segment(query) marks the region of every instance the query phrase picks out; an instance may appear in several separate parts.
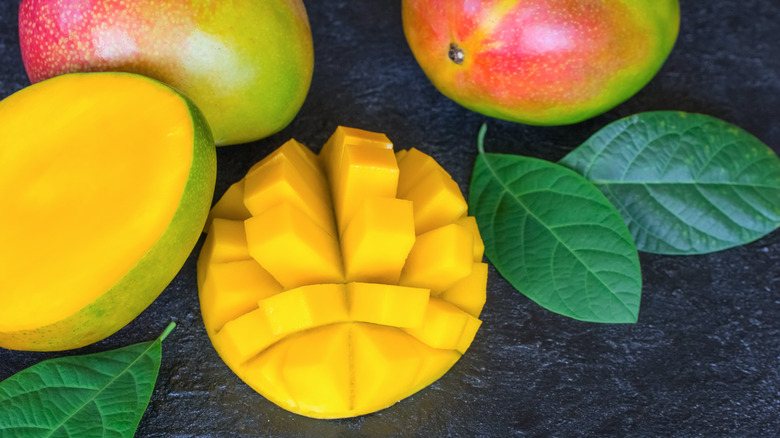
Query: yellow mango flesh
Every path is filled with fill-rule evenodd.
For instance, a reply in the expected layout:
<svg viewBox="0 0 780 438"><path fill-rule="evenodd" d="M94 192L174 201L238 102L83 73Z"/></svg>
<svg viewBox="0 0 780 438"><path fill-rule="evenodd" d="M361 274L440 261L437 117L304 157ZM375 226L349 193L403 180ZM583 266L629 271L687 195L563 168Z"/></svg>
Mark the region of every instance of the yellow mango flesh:
<svg viewBox="0 0 780 438"><path fill-rule="evenodd" d="M341 247L347 281L378 282L388 284L397 284L404 264L415 241L415 234L412 202L395 198L380 198L372 197L366 199L357 210L350 222L341 235Z"/></svg>
<svg viewBox="0 0 780 438"><path fill-rule="evenodd" d="M400 278L400 284L416 287L428 288L435 292L446 290L456 282L469 275L473 266L473 235L463 227L453 223L422 234L418 236L406 262Z"/></svg>
<svg viewBox="0 0 780 438"><path fill-rule="evenodd" d="M454 223L463 227L469 231L472 235L474 244L473 249L474 262L481 262L483 258L485 249L484 243L481 238L476 220L473 216L463 216L454 222Z"/></svg>
<svg viewBox="0 0 780 438"><path fill-rule="evenodd" d="M239 261L212 264L202 284L201 299L204 307L214 308L212 312L207 315L215 320L206 322L207 325L220 329L228 322L256 308L259 300L283 292L283 288L269 273L253 260L243 260Z"/></svg>
<svg viewBox="0 0 780 438"><path fill-rule="evenodd" d="M338 240L318 225L305 213L290 203L283 203L265 211L259 216L254 216L244 222L250 254L286 288L291 288L309 284L337 282L343 282L343 271Z"/></svg>
<svg viewBox="0 0 780 438"><path fill-rule="evenodd" d="M207 219L204 230L208 230L214 217L242 221L252 216L243 202L244 190L244 180L242 179L229 187L220 199L212 208Z"/></svg>
<svg viewBox="0 0 780 438"><path fill-rule="evenodd" d="M398 169L393 150L354 145L349 147L344 151L340 166L336 170L338 176L334 176L333 196L339 230L343 232L358 209L365 199L373 197L395 198L398 181Z"/></svg>
<svg viewBox="0 0 780 438"><path fill-rule="evenodd" d="M382 134L339 126L317 156L292 139L250 169L241 186L231 186L210 213L211 224L198 264L201 309L206 329L217 352L238 376L269 400L290 411L315 418L336 418L356 416L383 409L414 393L441 377L469 347L481 323L478 318L485 301L487 266L481 262L484 249L475 220L466 215L465 202L455 183L434 159L416 149L394 153L390 141Z"/></svg>
<svg viewBox="0 0 780 438"><path fill-rule="evenodd" d="M415 288L377 283L365 283L353 282L347 284L350 320L365 322L395 327L419 327L423 322L428 304L430 293L429 289Z"/></svg>
<svg viewBox="0 0 780 438"><path fill-rule="evenodd" d="M136 75L117 73L69 74L33 85L0 102L0 195L3 205L0 227L0 347L29 350L60 350L80 347L99 340L121 328L147 307L173 278L196 243L211 204L216 170L214 143L200 113L181 95L156 81Z"/></svg>
<svg viewBox="0 0 780 438"><path fill-rule="evenodd" d="M296 169L291 162L286 159L281 159L271 163L259 170L249 173L244 180L244 204L253 216L258 216L263 214L268 210L282 203L289 203L306 213L307 217L316 223L330 234L335 236L335 230L326 191L313 189L306 175Z"/></svg>

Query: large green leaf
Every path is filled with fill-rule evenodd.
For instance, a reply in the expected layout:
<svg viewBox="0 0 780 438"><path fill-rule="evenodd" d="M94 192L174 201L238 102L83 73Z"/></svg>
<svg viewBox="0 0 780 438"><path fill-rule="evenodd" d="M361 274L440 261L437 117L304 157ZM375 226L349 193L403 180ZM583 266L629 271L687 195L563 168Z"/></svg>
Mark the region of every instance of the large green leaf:
<svg viewBox="0 0 780 438"><path fill-rule="evenodd" d="M739 127L706 115L662 111L643 113L617 121L605 127L561 160L560 164L572 168L596 184L619 209L630 229L639 249L648 252L668 254L696 254L721 250L754 241L777 228L780 223L780 159L769 147Z"/></svg>
<svg viewBox="0 0 780 438"><path fill-rule="evenodd" d="M483 153L484 126L480 136L480 153L475 164L471 182L469 200L470 211L476 218L484 241L487 256L503 277L522 293L547 309L579 320L610 323L628 323L637 321L641 292L641 274L637 251L629 232L618 211L598 189L580 175L562 166L542 160L519 156Z"/></svg>
<svg viewBox="0 0 780 438"><path fill-rule="evenodd" d="M141 343L110 351L88 355L57 358L44 361L21 371L0 383L0 435L4 438L27 437L132 437L149 402L159 370L161 359L161 342L176 325L172 322L157 340Z"/></svg>

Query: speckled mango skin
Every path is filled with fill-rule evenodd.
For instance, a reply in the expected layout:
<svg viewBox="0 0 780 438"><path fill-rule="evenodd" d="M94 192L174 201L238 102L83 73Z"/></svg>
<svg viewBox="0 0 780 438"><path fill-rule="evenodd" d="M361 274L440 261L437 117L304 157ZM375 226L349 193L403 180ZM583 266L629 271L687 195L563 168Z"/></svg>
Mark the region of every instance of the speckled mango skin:
<svg viewBox="0 0 780 438"><path fill-rule="evenodd" d="M596 116L618 105L642 89L657 73L671 52L678 34L680 16L678 0L403 0L403 23L406 39L418 63L440 92L469 109L491 117L532 125L563 125L576 123ZM462 61L459 65L449 57L451 48L462 50Z"/></svg>
<svg viewBox="0 0 780 438"><path fill-rule="evenodd" d="M33 83L64 73L94 71L124 71L152 77L178 89L195 102L207 118L217 145L245 143L269 136L288 125L302 106L309 89L313 68L313 51L311 31L302 0L202 0L22 0L19 9L19 28L22 58L29 77Z"/></svg>

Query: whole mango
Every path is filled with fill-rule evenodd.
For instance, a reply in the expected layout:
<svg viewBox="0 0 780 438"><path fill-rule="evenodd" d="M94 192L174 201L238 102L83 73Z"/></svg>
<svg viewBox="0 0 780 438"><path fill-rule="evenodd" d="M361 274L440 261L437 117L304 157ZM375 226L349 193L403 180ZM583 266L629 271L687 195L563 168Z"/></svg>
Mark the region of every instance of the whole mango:
<svg viewBox="0 0 780 438"><path fill-rule="evenodd" d="M19 11L19 30L22 56L29 78L33 83L64 73L94 71L124 71L152 77L178 89L191 98L204 114L211 128L217 145L244 143L271 135L288 125L302 106L309 89L313 68L312 35L302 0L233 0L22 0Z"/></svg>
<svg viewBox="0 0 780 438"><path fill-rule="evenodd" d="M403 0L403 23L406 39L416 59L428 77L443 94L469 109L496 118L533 125L562 125L576 123L603 113L634 95L652 79L670 54L678 35L680 14L677 0Z"/></svg>

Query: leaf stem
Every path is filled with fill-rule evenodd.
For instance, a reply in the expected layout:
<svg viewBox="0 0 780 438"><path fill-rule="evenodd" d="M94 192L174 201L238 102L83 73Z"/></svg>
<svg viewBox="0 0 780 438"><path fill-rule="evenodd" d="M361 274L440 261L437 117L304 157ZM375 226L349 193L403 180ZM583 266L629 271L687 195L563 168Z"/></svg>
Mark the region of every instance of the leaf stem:
<svg viewBox="0 0 780 438"><path fill-rule="evenodd" d="M159 337L158 339L162 342L170 333L176 326L176 323L172 320L169 324Z"/></svg>
<svg viewBox="0 0 780 438"><path fill-rule="evenodd" d="M483 123L480 128L479 132L478 133L477 146L479 154L485 154L484 147L484 139L487 129L487 124Z"/></svg>

